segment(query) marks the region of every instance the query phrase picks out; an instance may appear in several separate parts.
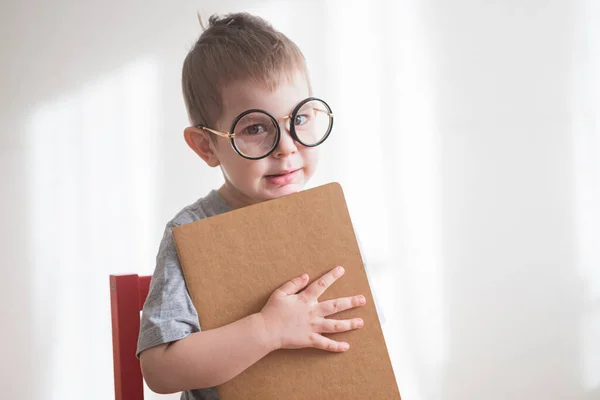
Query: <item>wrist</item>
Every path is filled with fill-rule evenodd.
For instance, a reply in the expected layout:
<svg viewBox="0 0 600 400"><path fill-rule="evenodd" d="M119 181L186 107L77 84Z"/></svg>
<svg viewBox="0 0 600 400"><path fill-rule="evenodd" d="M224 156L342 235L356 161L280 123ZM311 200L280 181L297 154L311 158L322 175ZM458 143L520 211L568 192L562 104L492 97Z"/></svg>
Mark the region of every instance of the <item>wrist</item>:
<svg viewBox="0 0 600 400"><path fill-rule="evenodd" d="M268 319L264 315L261 311L257 313L252 315L253 321L258 337L261 343L266 349L269 352L280 349L282 346L279 336L275 333L276 331Z"/></svg>

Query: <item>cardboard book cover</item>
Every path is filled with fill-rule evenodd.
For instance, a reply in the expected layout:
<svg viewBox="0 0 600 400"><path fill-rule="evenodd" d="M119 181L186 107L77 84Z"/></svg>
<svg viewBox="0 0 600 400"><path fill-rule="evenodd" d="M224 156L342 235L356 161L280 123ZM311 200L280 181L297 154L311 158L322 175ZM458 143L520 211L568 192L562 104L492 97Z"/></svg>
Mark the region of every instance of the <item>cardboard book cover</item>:
<svg viewBox="0 0 600 400"><path fill-rule="evenodd" d="M341 186L335 182L325 185L273 200L268 201L174 228L173 232L178 253L188 289L203 330L214 329L260 311L273 291L292 278L307 271L311 283L337 265L342 265L347 272L319 297L319 301L361 294L368 300L365 306L341 312L327 318L343 319L359 317L364 320L364 328L347 332L325 335L335 340L348 341L351 349L342 353L332 353L315 349L279 350L272 352L232 380L216 388L222 400L247 399L379 399L401 399L357 241Z"/></svg>

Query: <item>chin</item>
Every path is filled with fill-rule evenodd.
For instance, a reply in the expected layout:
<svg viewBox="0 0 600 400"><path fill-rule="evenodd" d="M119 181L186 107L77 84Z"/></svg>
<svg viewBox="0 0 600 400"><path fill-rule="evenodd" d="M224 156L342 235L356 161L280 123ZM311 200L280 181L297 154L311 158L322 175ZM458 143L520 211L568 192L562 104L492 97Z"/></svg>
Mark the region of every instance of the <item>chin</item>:
<svg viewBox="0 0 600 400"><path fill-rule="evenodd" d="M296 193L300 191L304 188L304 184L293 183L279 187L267 189L265 195L266 199L273 199Z"/></svg>

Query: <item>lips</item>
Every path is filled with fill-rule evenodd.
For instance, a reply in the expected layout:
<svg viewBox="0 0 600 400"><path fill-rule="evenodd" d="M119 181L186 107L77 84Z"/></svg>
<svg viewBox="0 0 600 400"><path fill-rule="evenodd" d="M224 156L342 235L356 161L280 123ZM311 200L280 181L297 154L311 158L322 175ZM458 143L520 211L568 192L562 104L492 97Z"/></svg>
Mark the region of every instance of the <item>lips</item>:
<svg viewBox="0 0 600 400"><path fill-rule="evenodd" d="M296 171L296 169L286 169L288 170L283 170L277 173L268 175L266 176L279 176L288 174Z"/></svg>
<svg viewBox="0 0 600 400"><path fill-rule="evenodd" d="M284 185L292 183L295 180L299 173L300 169L292 169L288 170L279 171L278 173L270 175L266 175L267 182L277 185Z"/></svg>

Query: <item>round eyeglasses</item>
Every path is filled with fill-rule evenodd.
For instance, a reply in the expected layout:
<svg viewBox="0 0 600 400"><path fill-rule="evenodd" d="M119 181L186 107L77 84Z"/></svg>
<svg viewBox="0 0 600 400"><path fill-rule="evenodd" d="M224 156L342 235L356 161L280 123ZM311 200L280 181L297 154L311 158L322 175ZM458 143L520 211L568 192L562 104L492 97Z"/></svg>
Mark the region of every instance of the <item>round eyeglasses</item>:
<svg viewBox="0 0 600 400"><path fill-rule="evenodd" d="M323 143L330 135L333 125L333 112L326 102L318 98L310 97L299 103L290 115L276 119L266 111L257 109L246 110L234 119L229 133L221 132L199 125L198 128L229 139L234 150L242 157L252 160L258 160L269 156L278 146L281 136L279 121L284 121L287 129L295 141L306 147L315 147Z"/></svg>

